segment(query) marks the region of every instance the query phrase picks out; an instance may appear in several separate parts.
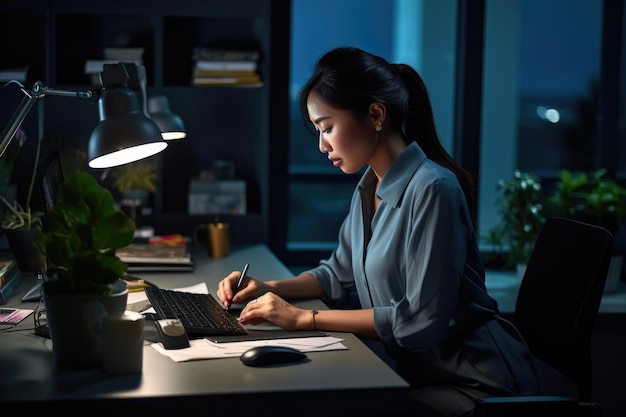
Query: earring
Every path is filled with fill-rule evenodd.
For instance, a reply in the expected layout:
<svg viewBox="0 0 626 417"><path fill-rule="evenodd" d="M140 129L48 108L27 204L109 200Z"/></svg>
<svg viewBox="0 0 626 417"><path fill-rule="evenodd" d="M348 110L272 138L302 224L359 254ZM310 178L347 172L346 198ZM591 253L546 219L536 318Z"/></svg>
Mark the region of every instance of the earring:
<svg viewBox="0 0 626 417"><path fill-rule="evenodd" d="M380 122L377 123L376 130L378 133L382 128L382 122L378 121Z"/></svg>

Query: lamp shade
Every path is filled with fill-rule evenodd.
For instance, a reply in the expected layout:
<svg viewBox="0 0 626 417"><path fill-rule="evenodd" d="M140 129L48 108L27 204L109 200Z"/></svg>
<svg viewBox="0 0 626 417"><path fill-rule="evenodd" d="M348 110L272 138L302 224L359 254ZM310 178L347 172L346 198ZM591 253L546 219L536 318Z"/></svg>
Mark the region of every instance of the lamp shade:
<svg viewBox="0 0 626 417"><path fill-rule="evenodd" d="M171 112L170 109L168 98L164 96L152 96L148 102L150 116L160 129L164 140L171 140L186 138L186 133L184 124L181 118L176 114Z"/></svg>
<svg viewBox="0 0 626 417"><path fill-rule="evenodd" d="M105 70L101 75L103 87L103 91L98 103L100 121L91 135L88 148L89 166L93 168L105 168L118 166L151 156L165 149L168 145L162 138L160 130L156 124L141 112L137 96L126 85L128 76L124 67L120 65L105 66Z"/></svg>

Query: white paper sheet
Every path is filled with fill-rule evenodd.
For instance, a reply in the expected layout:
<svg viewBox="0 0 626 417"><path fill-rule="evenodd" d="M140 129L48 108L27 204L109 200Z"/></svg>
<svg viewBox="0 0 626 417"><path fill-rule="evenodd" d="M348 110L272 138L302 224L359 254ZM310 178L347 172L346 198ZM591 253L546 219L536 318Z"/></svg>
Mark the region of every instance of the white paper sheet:
<svg viewBox="0 0 626 417"><path fill-rule="evenodd" d="M161 343L154 343L150 346L162 354L169 357L176 362L181 362L197 360L237 357L247 350L253 347L258 346L270 345L291 347L306 352L340 350L347 350L347 347L342 343L344 339L328 336L323 337L313 337L264 340L239 342L221 343L216 343L203 339L190 340L190 347L176 350L166 350Z"/></svg>
<svg viewBox="0 0 626 417"><path fill-rule="evenodd" d="M240 356L245 351L255 346L274 345L292 347L304 352L338 350L347 350L342 339L329 336L322 337L308 337L264 340L220 343L215 343L205 339L190 340L190 348L175 350L166 350L161 343L155 343L151 345L155 350L177 362L207 359L214 359ZM209 293L206 283L201 283L190 286L175 289L181 291L205 294ZM129 305L147 300L145 292L129 293L128 303ZM277 327L267 323L266 327L262 325L250 327L259 330L270 330ZM142 313L154 313L154 309L150 308Z"/></svg>

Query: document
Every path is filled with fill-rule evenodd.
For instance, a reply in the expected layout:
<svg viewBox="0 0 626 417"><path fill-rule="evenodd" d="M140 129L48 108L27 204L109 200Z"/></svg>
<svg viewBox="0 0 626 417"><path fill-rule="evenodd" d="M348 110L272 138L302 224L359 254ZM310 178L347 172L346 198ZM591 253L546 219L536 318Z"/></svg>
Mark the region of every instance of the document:
<svg viewBox="0 0 626 417"><path fill-rule="evenodd" d="M344 350L348 348L342 343L344 339L328 336L311 336L309 337L300 337L273 339L247 340L236 342L214 342L205 338L190 340L190 347L177 350L166 350L160 342L155 343L151 345L155 350L177 362L233 357L237 357L247 350L255 346L274 345L292 347L304 352L339 350ZM128 294L128 309L145 313L154 313L154 308L145 309L148 301L144 291ZM190 286L176 289L182 291L205 294L210 293L205 282ZM251 327L260 331L281 329L269 323ZM141 308L129 308L132 306ZM248 330L250 327L245 326Z"/></svg>
<svg viewBox="0 0 626 417"><path fill-rule="evenodd" d="M181 362L197 360L226 358L231 357L238 357L247 350L254 347L267 345L291 347L299 350L303 352L310 352L340 350L347 350L348 348L342 343L344 339L338 338L331 336L324 336L322 337L312 337L285 339L263 340L222 343L215 343L205 339L190 340L190 347L176 350L166 350L161 343L154 343L151 345L155 350L164 355L169 357L176 362Z"/></svg>

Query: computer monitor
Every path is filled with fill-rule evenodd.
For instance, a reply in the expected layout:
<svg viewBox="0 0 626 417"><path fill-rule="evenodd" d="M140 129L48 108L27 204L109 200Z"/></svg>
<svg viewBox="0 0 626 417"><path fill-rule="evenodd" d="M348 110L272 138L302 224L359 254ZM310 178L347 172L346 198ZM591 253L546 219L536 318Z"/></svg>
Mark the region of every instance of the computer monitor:
<svg viewBox="0 0 626 417"><path fill-rule="evenodd" d="M56 149L51 152L38 164L36 172L36 177L41 200L42 210L45 213L49 211L54 205L58 197L61 186L64 181L64 177L58 151Z"/></svg>
<svg viewBox="0 0 626 417"><path fill-rule="evenodd" d="M59 195L60 188L63 183L64 179L60 158L58 151L54 150L39 162L36 168L36 179L41 202L41 209L45 214L53 207ZM21 299L22 302L31 301L37 301L41 299L41 290L43 277L39 277L37 282Z"/></svg>

